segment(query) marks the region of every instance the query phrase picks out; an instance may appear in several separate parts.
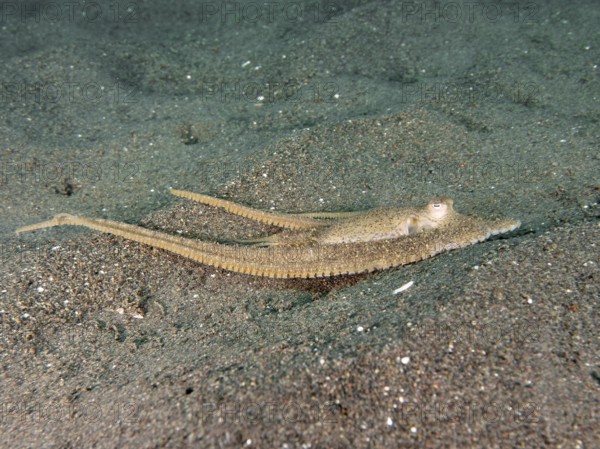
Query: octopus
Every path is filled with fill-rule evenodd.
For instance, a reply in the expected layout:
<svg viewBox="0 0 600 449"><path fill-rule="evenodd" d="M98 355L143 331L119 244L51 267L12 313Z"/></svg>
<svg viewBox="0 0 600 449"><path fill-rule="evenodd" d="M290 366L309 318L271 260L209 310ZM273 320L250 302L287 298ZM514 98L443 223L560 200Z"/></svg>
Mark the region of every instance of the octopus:
<svg viewBox="0 0 600 449"><path fill-rule="evenodd" d="M454 202L448 198L434 198L421 208L378 208L364 211L344 212L320 212L293 214L268 212L202 194L172 189L172 194L231 212L253 220L283 228L282 232L251 240L223 243L191 239L116 221L60 213L49 220L16 229L17 234L44 228L65 225L81 226L163 249L198 262L230 271L273 278L316 278L367 273L411 264L451 250L462 248L486 240L491 236L512 231L520 226L520 222L512 219L484 219L462 214L454 210Z"/></svg>

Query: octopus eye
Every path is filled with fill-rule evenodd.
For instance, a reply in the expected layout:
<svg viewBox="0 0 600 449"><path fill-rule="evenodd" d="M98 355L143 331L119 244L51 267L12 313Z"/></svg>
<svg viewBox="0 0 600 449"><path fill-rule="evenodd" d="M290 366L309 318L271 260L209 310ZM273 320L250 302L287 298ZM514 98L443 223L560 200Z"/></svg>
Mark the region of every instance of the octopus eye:
<svg viewBox="0 0 600 449"><path fill-rule="evenodd" d="M444 218L447 214L448 210L447 204L442 202L438 202L440 203L430 203L429 206L429 212L432 219L436 220Z"/></svg>

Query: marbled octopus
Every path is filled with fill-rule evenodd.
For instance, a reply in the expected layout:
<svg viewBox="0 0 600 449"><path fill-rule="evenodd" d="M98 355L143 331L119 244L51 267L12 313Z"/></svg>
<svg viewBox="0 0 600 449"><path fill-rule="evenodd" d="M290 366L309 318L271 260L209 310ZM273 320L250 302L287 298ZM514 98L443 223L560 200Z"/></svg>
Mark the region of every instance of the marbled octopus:
<svg viewBox="0 0 600 449"><path fill-rule="evenodd" d="M493 235L509 232L520 226L520 222L512 219L487 220L460 214L453 209L453 200L446 198L434 199L421 209L383 208L357 212L286 214L267 212L204 195L172 189L172 194L209 205L223 208L228 211L261 222L285 228L283 232L259 239L240 242L244 244L231 245L189 239L114 221L61 214L48 221L19 228L17 233L61 225L77 225L108 233L167 250L202 263L232 271L258 276L277 278L312 278L354 274L383 270L420 261L445 251L464 247L485 240Z"/></svg>

